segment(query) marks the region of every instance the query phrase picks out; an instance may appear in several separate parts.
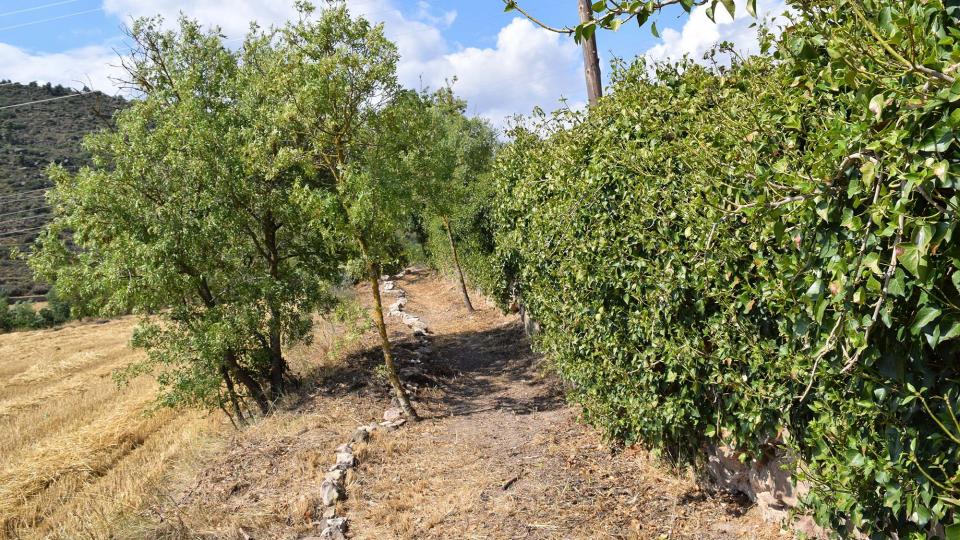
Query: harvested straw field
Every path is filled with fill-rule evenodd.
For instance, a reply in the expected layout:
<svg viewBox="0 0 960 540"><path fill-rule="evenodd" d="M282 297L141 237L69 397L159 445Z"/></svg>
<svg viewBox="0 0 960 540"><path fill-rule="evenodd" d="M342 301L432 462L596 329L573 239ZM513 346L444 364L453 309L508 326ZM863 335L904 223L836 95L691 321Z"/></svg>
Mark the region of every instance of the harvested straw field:
<svg viewBox="0 0 960 540"><path fill-rule="evenodd" d="M224 429L222 418L167 410L150 412L156 385L150 377L141 377L118 389L111 372L139 358L142 352L132 350L127 343L135 321L129 318L99 324L92 322L75 324L60 329L0 335L0 524L0 537L104 537L108 531L118 531L155 497L155 489L178 464L189 460L212 443Z"/></svg>

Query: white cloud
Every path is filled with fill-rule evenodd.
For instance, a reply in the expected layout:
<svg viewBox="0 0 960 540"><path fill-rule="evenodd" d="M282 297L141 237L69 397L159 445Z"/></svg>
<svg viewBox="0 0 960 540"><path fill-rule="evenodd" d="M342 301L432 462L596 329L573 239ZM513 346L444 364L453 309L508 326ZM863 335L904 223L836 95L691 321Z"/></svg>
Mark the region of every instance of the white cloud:
<svg viewBox="0 0 960 540"><path fill-rule="evenodd" d="M373 21L383 23L388 37L397 43L401 56L398 75L403 85L416 88L427 86L435 89L456 77L455 91L468 101L471 113L483 116L500 125L506 117L519 113L527 115L536 105L548 110L556 107L561 96L569 98L574 106L583 103L584 93L579 48L569 39L537 28L525 19L516 18L499 31L495 48L462 48L451 45L441 31L455 21L456 11L436 11L428 0L419 1L412 12L406 14L397 8L395 0L347 0L351 10ZM280 25L297 15L291 0L102 0L105 12L128 22L137 17L160 15L172 26L182 13L209 27L218 26L229 39L241 38L247 31L251 21L257 21L261 26ZM26 82L34 80L77 87L85 85L112 93L118 90L111 78L123 74L116 66L121 60L108 44L91 46L57 53L35 53L0 43L0 77Z"/></svg>
<svg viewBox="0 0 960 540"><path fill-rule="evenodd" d="M645 55L652 60L677 60L688 54L693 61L700 61L705 53L720 41L731 41L739 53L746 55L758 52L757 27L750 28L757 21L745 11L746 0L736 0L736 19L732 18L722 5L718 5L715 12L715 22L708 19L706 5L694 8L681 30L665 29L661 32L662 42L646 51ZM758 18L773 20L775 26L777 21L782 21L781 17L788 9L784 0L758 0L757 5Z"/></svg>
<svg viewBox="0 0 960 540"><path fill-rule="evenodd" d="M75 88L87 87L114 93L114 79L120 76L119 57L110 47L101 45L84 47L58 53L40 54L32 53L8 44L0 43L0 77L24 83L34 81L42 83L48 82Z"/></svg>
<svg viewBox="0 0 960 540"><path fill-rule="evenodd" d="M579 48L569 39L536 27L526 19L516 18L499 32L495 48L467 48L423 61L409 61L401 66L401 77L409 82L416 76L422 76L423 82L433 88L443 85L445 81L457 77L454 90L469 103L472 111L500 125L504 118L517 113L528 114L536 105L548 110L557 107L559 98L566 97L575 105L583 101L585 93Z"/></svg>

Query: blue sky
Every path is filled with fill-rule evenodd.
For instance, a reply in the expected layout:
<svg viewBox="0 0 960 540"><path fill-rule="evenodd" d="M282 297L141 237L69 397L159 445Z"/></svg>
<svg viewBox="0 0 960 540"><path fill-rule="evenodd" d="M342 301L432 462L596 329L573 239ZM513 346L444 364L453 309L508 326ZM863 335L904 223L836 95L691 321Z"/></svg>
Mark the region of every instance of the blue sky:
<svg viewBox="0 0 960 540"><path fill-rule="evenodd" d="M560 97L577 106L584 101L582 55L571 39L541 30L514 13L504 13L502 0L347 0L353 10L384 24L388 35L398 43L402 55L399 76L406 85L435 87L457 76L456 90L470 101L473 112L500 124L505 116L527 113L536 105L548 110L558 107ZM250 20L277 25L292 15L292 3L281 0L0 0L0 77L25 82L32 80L93 88L115 94L117 90L112 78L118 77L118 55L127 49L120 27L133 17L160 13L172 20L180 10L208 25L219 24L230 37L240 37ZM677 58L685 54L698 57L719 38L734 41L745 51L753 50L755 39L748 19L719 19L717 24L707 21L701 10L689 15L677 7L660 14L657 24L664 38L655 38L648 29L626 24L619 32L601 32L598 45L604 66L614 56L631 59L644 54L658 59ZM550 24L559 26L577 23L576 0L521 0L521 5ZM761 9L769 13L782 11L783 0L760 0Z"/></svg>

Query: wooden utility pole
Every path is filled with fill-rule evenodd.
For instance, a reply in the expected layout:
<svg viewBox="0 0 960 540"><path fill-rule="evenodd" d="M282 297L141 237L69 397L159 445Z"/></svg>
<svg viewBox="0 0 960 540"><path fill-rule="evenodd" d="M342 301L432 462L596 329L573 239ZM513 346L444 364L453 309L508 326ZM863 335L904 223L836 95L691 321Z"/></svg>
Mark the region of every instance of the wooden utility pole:
<svg viewBox="0 0 960 540"><path fill-rule="evenodd" d="M597 49L595 33L592 33L589 37L582 40L582 44L584 60L584 66L589 104L593 106L597 105L599 99L602 95L602 89L599 59ZM579 13L581 23L587 23L593 20L593 13L590 0L579 0Z"/></svg>

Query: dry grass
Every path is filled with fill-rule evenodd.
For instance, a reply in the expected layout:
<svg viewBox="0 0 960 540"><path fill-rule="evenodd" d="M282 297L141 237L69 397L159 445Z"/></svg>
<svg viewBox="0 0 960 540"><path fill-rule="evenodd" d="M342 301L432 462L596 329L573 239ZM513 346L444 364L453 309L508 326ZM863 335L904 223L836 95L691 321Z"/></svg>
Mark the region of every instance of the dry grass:
<svg viewBox="0 0 960 540"><path fill-rule="evenodd" d="M0 538L133 538L177 536L191 528L183 525L184 516L165 514L177 489L222 454L229 455L243 444L220 413L207 415L194 411L159 410L148 414L157 386L150 376L141 377L119 389L112 379L113 371L141 358L143 353L130 349L128 342L135 320L127 318L103 323L77 323L58 329L0 335L0 502ZM314 343L288 351L288 359L296 372L313 373L329 368L328 349L339 330L336 326L318 320ZM271 434L287 433L327 422L326 418L291 412L274 415L247 430L243 435L251 440L271 440ZM198 506L198 515L206 515L204 506ZM208 522L198 529L211 529Z"/></svg>
<svg viewBox="0 0 960 540"><path fill-rule="evenodd" d="M153 495L155 487L174 466L200 450L207 441L224 430L221 422L194 413L182 414L164 410L148 416L144 411L153 399L155 384L145 376L120 389L111 378L112 371L140 358L141 352L133 351L127 344L134 321L127 318L100 324L79 322L60 329L0 334L0 526L0 537L104 538L116 534Z"/></svg>

